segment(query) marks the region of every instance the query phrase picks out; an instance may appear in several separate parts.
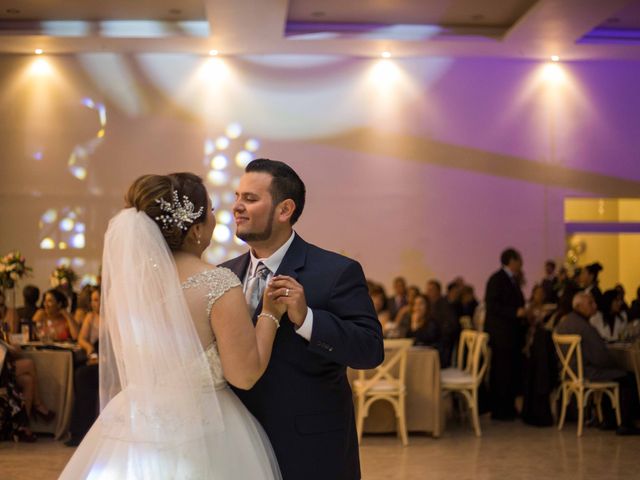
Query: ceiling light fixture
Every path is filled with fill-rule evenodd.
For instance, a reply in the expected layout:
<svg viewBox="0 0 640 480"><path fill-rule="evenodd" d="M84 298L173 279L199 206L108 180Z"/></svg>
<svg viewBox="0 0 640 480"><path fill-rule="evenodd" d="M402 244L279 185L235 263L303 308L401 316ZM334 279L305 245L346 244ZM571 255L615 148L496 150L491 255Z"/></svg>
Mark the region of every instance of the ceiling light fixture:
<svg viewBox="0 0 640 480"><path fill-rule="evenodd" d="M557 55L553 55L550 57L553 62L558 62L560 61L560 57Z"/></svg>
<svg viewBox="0 0 640 480"><path fill-rule="evenodd" d="M391 57L391 53L389 51L385 51L381 53L381 57L385 58L389 58Z"/></svg>
<svg viewBox="0 0 640 480"><path fill-rule="evenodd" d="M35 49L34 52L36 55L40 55L44 53L43 50L44 49L37 48L39 49Z"/></svg>
<svg viewBox="0 0 640 480"><path fill-rule="evenodd" d="M208 52L209 56L216 56L218 55L218 51L214 49L213 49Z"/></svg>

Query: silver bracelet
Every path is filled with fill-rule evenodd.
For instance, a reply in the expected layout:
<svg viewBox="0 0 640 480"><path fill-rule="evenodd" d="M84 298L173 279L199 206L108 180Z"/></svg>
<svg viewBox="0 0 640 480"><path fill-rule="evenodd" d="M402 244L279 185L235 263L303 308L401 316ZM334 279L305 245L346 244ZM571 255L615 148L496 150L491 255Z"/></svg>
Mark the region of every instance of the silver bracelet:
<svg viewBox="0 0 640 480"><path fill-rule="evenodd" d="M275 322L276 328L277 329L279 328L280 324L280 322L278 318L273 315L269 313L263 313L265 312L258 314L258 318L262 317L266 317L271 319Z"/></svg>

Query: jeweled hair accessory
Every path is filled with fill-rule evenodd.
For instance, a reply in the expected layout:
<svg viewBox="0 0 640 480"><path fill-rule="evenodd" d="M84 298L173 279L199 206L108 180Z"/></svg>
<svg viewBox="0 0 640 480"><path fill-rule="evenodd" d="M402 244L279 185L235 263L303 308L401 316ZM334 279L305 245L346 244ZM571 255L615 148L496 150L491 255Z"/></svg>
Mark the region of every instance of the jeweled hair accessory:
<svg viewBox="0 0 640 480"><path fill-rule="evenodd" d="M159 204L162 211L167 213L154 218L163 223L162 229L166 229L174 225L186 231L193 222L200 217L204 210L203 206L196 212L194 212L195 206L186 195L183 195L181 203L177 191L173 189L172 194L172 204L162 198L154 200Z"/></svg>

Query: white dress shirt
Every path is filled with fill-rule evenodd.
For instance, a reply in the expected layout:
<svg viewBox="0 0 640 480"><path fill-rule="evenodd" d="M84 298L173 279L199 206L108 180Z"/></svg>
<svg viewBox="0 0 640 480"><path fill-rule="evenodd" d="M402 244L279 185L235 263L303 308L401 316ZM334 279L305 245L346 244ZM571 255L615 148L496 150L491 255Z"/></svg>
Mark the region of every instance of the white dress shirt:
<svg viewBox="0 0 640 480"><path fill-rule="evenodd" d="M295 232L292 232L290 238L277 250L273 254L267 258L260 259L255 256L252 250L250 250L250 262L243 281L243 290L246 292L248 281L255 273L259 262L263 263L269 270L267 277L267 284L270 282L283 260L295 237ZM307 306L307 314L302 325L295 329L296 333L309 341L311 340L312 329L313 325L313 314L310 308Z"/></svg>

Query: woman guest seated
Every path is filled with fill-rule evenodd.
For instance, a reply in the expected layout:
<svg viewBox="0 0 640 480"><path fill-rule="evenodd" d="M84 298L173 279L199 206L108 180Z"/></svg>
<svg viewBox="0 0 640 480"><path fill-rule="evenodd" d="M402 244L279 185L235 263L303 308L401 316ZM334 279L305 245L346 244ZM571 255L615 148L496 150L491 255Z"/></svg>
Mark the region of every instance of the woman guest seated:
<svg viewBox="0 0 640 480"><path fill-rule="evenodd" d="M614 341L622 339L623 334L627 327L628 323L625 313L621 311L623 302L619 292L615 288L602 293L601 302L602 311L593 316L590 320L591 325L595 327L601 337L606 341Z"/></svg>
<svg viewBox="0 0 640 480"><path fill-rule="evenodd" d="M0 397L0 440L7 439L25 442L36 442L36 437L28 427L30 415L40 417L48 423L55 417L55 413L47 408L41 400L38 393L35 365L31 359L19 358L20 350L5 342L0 340L0 348L6 356L3 363L0 367L0 387L5 388L5 394Z"/></svg>
<svg viewBox="0 0 640 480"><path fill-rule="evenodd" d="M397 313L393 318L393 322L399 323L406 315L410 313L414 302L417 296L420 295L420 289L416 286L411 286L407 288L406 300L407 298L407 304L400 308Z"/></svg>
<svg viewBox="0 0 640 480"><path fill-rule="evenodd" d="M56 341L61 341L76 340L78 335L78 328L75 322L66 310L67 304L67 298L59 291L55 289L51 289L44 294L43 306L34 316L34 322L41 338L47 338Z"/></svg>
<svg viewBox="0 0 640 480"><path fill-rule="evenodd" d="M96 344L99 337L100 313L100 289L93 286L89 292L90 304L90 311L85 315L80 332L78 336L78 343L85 351L88 358L94 353Z"/></svg>
<svg viewBox="0 0 640 480"><path fill-rule="evenodd" d="M391 321L390 312L388 306L387 297L383 287L376 284L371 287L370 291L370 295L372 300L379 320L382 326L383 330L387 324Z"/></svg>
<svg viewBox="0 0 640 480"><path fill-rule="evenodd" d="M71 447L78 446L97 418L98 413L99 391L98 348L100 317L100 289L93 287L91 293L91 312L86 315L77 341L87 353L88 360L86 364L77 368L74 377L75 399L69 428L70 438L64 444Z"/></svg>
<svg viewBox="0 0 640 480"><path fill-rule="evenodd" d="M91 312L91 295L94 287L90 285L85 285L80 292L77 297L77 307L73 315L74 320L76 324L81 327L82 326L86 316Z"/></svg>
<svg viewBox="0 0 640 480"><path fill-rule="evenodd" d="M413 308L410 315L410 328L407 333L407 337L415 339L413 344L421 346L428 346L433 347L439 350L441 358L441 366L443 362L441 347L441 332L438 323L430 315L430 309L429 302L426 296L422 295L418 295L415 299L413 304Z"/></svg>

